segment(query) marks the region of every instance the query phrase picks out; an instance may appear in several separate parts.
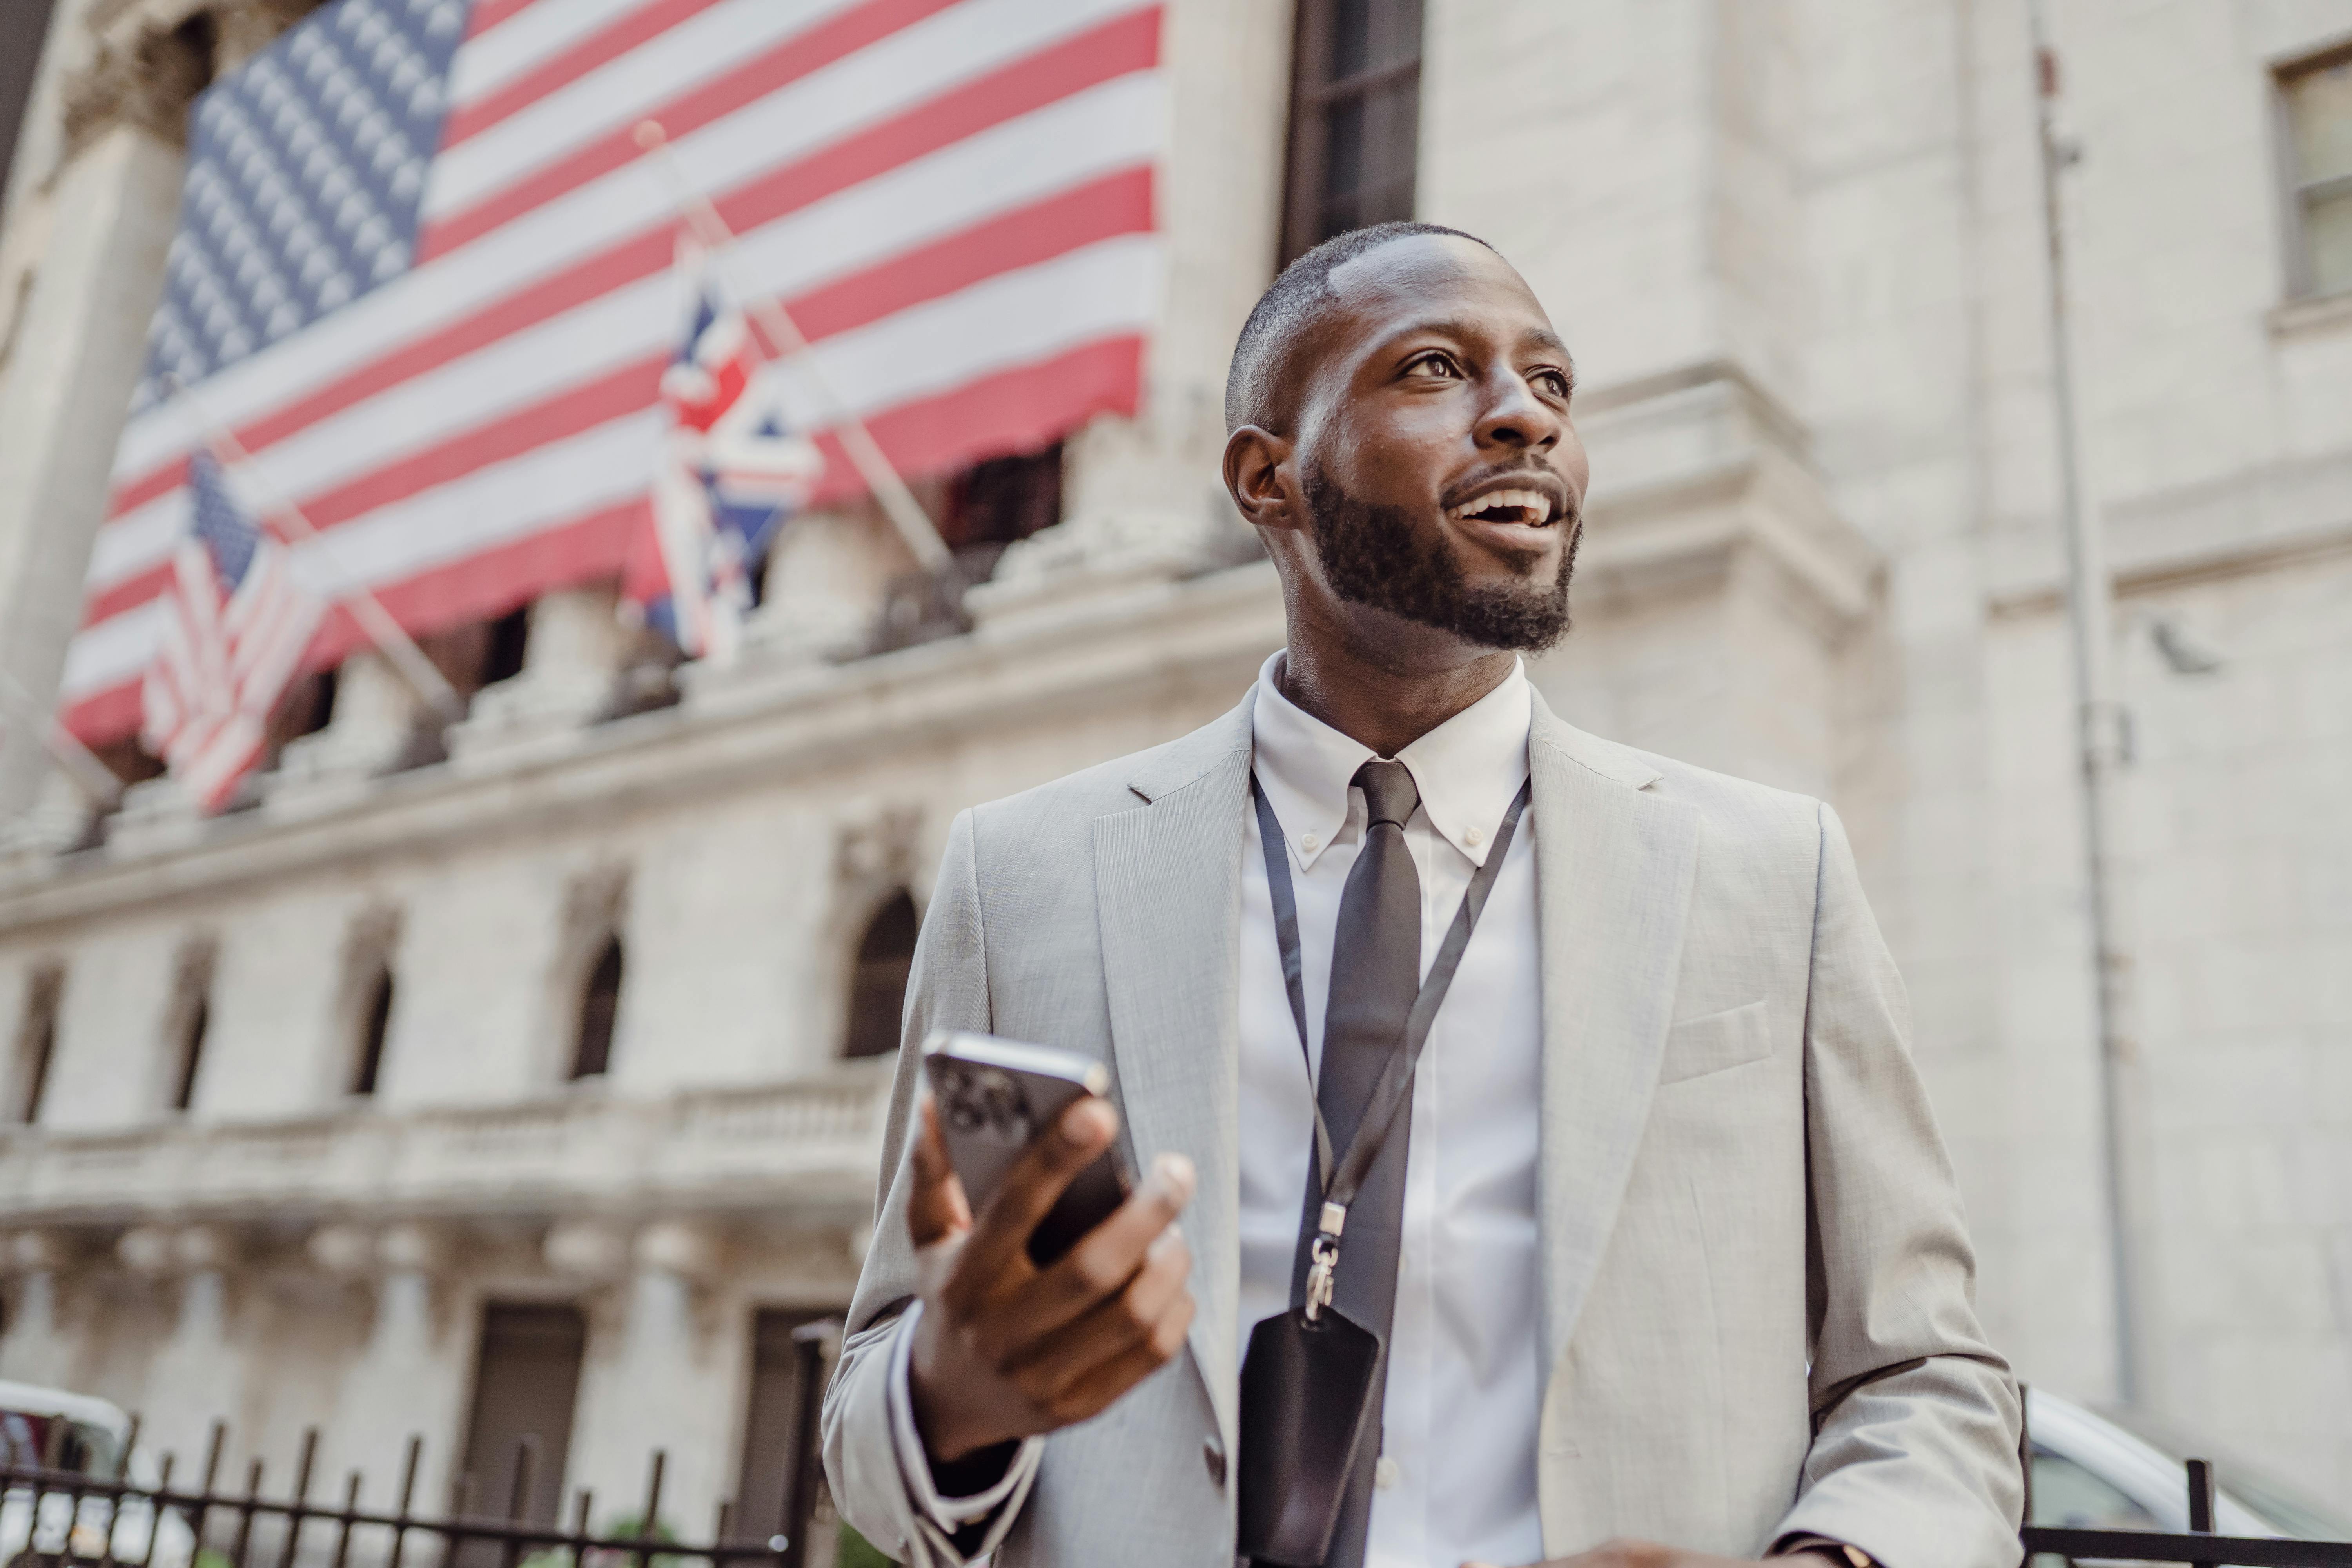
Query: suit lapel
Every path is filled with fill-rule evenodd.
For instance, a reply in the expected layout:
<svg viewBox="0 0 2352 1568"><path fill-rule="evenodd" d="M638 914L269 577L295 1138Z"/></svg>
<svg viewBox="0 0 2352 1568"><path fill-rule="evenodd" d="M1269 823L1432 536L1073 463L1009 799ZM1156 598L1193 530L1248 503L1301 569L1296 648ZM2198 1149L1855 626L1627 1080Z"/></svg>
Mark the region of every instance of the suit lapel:
<svg viewBox="0 0 2352 1568"><path fill-rule="evenodd" d="M1696 814L1647 790L1660 773L1629 751L1582 734L1557 720L1538 699L1530 737L1543 976L1543 1046L1539 1219L1546 1377L1559 1364L1607 1242L1645 1125L1669 1021L1698 851Z"/></svg>
<svg viewBox="0 0 2352 1568"><path fill-rule="evenodd" d="M1119 1089L1132 1148L1140 1162L1168 1150L1186 1153L1197 1167L1199 1188L1183 1222L1194 1253L1192 1288L1198 1310L1189 1337L1231 1452L1237 1397L1238 1198L1238 934L1241 856L1250 757L1254 690L1234 711L1155 756L1131 784L1145 805L1097 819L1094 828L1098 921Z"/></svg>

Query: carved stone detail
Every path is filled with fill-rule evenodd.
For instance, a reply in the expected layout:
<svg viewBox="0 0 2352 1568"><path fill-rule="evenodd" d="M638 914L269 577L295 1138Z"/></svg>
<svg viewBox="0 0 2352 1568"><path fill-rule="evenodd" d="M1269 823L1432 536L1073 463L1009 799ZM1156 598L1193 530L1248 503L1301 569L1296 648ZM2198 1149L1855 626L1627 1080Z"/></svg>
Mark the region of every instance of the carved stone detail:
<svg viewBox="0 0 2352 1568"><path fill-rule="evenodd" d="M845 822L840 828L836 858L836 872L840 882L856 889L910 886L923 816L919 807L890 805Z"/></svg>
<svg viewBox="0 0 2352 1568"><path fill-rule="evenodd" d="M205 7L177 0L135 0L129 4L101 5L88 23L96 37L95 56L66 83L63 100L64 162L69 160L110 126L133 125L175 145L185 145L189 105L218 73L242 64L317 5L318 0L247 0Z"/></svg>

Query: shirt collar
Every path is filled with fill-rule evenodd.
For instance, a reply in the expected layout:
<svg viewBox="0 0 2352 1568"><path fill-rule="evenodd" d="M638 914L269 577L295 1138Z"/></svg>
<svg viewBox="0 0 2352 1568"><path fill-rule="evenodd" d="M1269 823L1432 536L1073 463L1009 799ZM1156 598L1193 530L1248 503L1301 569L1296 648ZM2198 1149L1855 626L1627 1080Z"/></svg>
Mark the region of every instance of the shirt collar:
<svg viewBox="0 0 2352 1568"><path fill-rule="evenodd" d="M1406 747L1397 755L1412 774L1430 826L1475 865L1483 865L1497 826L1528 773L1528 742L1532 715L1532 691L1520 661L1515 659L1512 671L1493 691ZM1253 710L1254 768L1299 868L1309 868L1349 822L1351 807L1349 782L1361 764L1376 755L1370 748L1308 714L1287 700L1278 687L1283 653L1277 650L1262 667Z"/></svg>

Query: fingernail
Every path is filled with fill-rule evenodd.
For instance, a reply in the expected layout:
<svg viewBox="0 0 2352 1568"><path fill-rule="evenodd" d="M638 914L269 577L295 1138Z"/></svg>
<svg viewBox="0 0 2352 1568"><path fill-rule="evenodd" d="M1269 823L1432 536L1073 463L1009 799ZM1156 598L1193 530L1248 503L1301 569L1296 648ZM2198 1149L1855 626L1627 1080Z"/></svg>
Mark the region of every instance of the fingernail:
<svg viewBox="0 0 2352 1568"><path fill-rule="evenodd" d="M1188 1201L1195 1189L1196 1176L1193 1165L1187 1156L1176 1152L1168 1152L1159 1156L1155 1163L1154 1174L1180 1201Z"/></svg>
<svg viewBox="0 0 2352 1568"><path fill-rule="evenodd" d="M1060 1133L1073 1144L1081 1148L1092 1147L1107 1141L1115 1130L1115 1116L1107 1101L1090 1096L1077 1101L1064 1114L1059 1126Z"/></svg>

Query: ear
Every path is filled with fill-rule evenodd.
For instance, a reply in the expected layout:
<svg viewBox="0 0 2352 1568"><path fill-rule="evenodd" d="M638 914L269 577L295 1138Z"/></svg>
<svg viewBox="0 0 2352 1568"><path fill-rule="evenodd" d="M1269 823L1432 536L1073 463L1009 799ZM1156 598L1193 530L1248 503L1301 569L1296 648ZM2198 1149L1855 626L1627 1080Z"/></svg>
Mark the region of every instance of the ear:
<svg viewBox="0 0 2352 1568"><path fill-rule="evenodd" d="M1223 453L1223 476L1230 496L1244 520L1256 527L1292 530L1301 529L1306 521L1292 468L1294 442L1255 426L1242 426L1230 435Z"/></svg>

